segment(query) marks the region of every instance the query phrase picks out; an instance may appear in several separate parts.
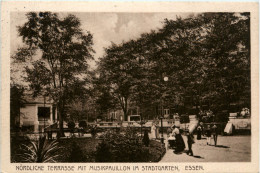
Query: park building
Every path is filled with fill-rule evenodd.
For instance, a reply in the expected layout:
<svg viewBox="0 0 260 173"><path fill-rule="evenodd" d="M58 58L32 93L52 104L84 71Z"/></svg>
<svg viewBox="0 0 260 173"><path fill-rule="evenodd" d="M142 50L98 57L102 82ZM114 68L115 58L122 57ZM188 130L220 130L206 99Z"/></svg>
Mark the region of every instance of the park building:
<svg viewBox="0 0 260 173"><path fill-rule="evenodd" d="M57 109L55 105L52 100L48 97L39 96L37 97L33 97L29 94L25 94L24 98L25 102L20 108L20 110L19 114L14 117L14 122L15 126L19 126L23 131L28 131L37 133L43 131L43 129L50 125L58 121L57 113Z"/></svg>

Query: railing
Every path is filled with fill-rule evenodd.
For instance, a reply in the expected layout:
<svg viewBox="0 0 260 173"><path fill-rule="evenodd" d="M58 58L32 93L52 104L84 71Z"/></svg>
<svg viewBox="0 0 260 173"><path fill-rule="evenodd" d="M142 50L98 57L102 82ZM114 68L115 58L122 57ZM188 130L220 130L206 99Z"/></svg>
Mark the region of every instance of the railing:
<svg viewBox="0 0 260 173"><path fill-rule="evenodd" d="M58 127L58 122L56 122L52 124L46 127L45 127L44 131L48 131L51 130L59 128Z"/></svg>

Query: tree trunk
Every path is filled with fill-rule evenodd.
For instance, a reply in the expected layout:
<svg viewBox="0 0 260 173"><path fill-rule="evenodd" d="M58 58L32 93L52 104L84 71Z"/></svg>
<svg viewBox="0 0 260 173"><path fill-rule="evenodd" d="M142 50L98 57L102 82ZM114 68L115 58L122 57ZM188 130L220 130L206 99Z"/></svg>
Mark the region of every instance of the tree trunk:
<svg viewBox="0 0 260 173"><path fill-rule="evenodd" d="M57 112L59 119L59 132L58 137L65 137L64 131L63 128L63 109L61 105L63 104L58 103L57 108Z"/></svg>
<svg viewBox="0 0 260 173"><path fill-rule="evenodd" d="M123 110L124 114L124 121L127 121L127 110L125 109Z"/></svg>
<svg viewBox="0 0 260 173"><path fill-rule="evenodd" d="M123 108L124 114L124 120L127 121L127 111L128 113L127 108L128 110L127 103L127 98L125 98L124 109Z"/></svg>

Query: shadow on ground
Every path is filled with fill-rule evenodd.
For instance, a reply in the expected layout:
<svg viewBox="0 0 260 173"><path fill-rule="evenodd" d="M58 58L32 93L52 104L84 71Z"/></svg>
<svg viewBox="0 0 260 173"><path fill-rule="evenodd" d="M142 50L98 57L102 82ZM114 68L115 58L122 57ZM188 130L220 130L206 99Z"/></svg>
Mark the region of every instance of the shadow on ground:
<svg viewBox="0 0 260 173"><path fill-rule="evenodd" d="M183 150L185 151L179 152L173 151L173 153L177 155L186 154L188 153L188 150ZM198 155L193 155L192 157L200 159L204 159L205 158Z"/></svg>
<svg viewBox="0 0 260 173"><path fill-rule="evenodd" d="M179 152L175 151L172 152L177 155L181 155L182 154L187 152L185 151Z"/></svg>
<svg viewBox="0 0 260 173"><path fill-rule="evenodd" d="M216 145L216 147L223 148L231 148L228 146L220 145Z"/></svg>
<svg viewBox="0 0 260 173"><path fill-rule="evenodd" d="M211 146L221 148L231 148L229 146L221 145L215 145L217 146L213 145L208 145Z"/></svg>
<svg viewBox="0 0 260 173"><path fill-rule="evenodd" d="M194 155L193 157L201 159L203 159L205 158L200 156Z"/></svg>

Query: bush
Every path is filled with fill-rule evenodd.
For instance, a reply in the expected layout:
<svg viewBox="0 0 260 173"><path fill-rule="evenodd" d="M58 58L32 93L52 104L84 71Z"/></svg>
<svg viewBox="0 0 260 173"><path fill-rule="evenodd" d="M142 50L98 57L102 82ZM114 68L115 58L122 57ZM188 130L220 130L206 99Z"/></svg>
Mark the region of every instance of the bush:
<svg viewBox="0 0 260 173"><path fill-rule="evenodd" d="M68 127L71 131L72 130L75 128L75 123L73 121L69 121L71 122L68 122Z"/></svg>
<svg viewBox="0 0 260 173"><path fill-rule="evenodd" d="M71 145L71 152L68 159L68 162L83 162L85 159L85 157L82 150L79 145L78 146L76 142L73 142Z"/></svg>
<svg viewBox="0 0 260 173"><path fill-rule="evenodd" d="M96 162L111 162L112 158L112 153L111 153L109 144L106 142L104 141L98 145L97 148L95 159Z"/></svg>
<svg viewBox="0 0 260 173"><path fill-rule="evenodd" d="M148 132L149 131L145 130L143 140L144 145L147 147L149 146L149 141L150 143L149 139Z"/></svg>
<svg viewBox="0 0 260 173"><path fill-rule="evenodd" d="M70 162L95 162L96 152L95 154L96 148L101 141L91 138L64 138L59 140L59 146L62 146L62 150L59 152L63 153L63 157L61 158L60 158L59 162L63 163Z"/></svg>
<svg viewBox="0 0 260 173"><path fill-rule="evenodd" d="M104 141L97 147L96 154L96 161L99 162L146 162L149 155L149 148L146 148L142 143L142 139L133 131L129 129L127 129L125 134L119 134L112 131L109 131L103 135L103 137ZM106 156L103 155L105 154Z"/></svg>
<svg viewBox="0 0 260 173"><path fill-rule="evenodd" d="M43 137L38 137L40 138L36 141L32 141L30 140L28 144L21 144L22 147L21 148L20 154L18 154L18 157L21 162L38 163L53 163L57 161L58 157L62 156L58 153L60 149L60 147L58 147L58 143L56 140L51 142L47 141L45 136Z"/></svg>
<svg viewBox="0 0 260 173"><path fill-rule="evenodd" d="M87 126L87 125L86 121L80 121L79 123L79 127L82 127L84 130Z"/></svg>

